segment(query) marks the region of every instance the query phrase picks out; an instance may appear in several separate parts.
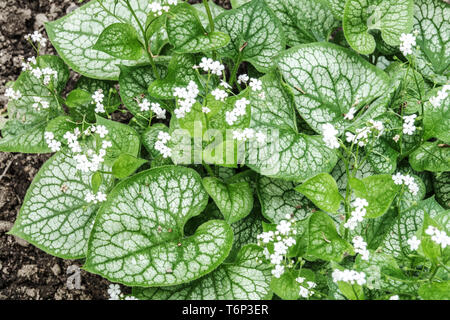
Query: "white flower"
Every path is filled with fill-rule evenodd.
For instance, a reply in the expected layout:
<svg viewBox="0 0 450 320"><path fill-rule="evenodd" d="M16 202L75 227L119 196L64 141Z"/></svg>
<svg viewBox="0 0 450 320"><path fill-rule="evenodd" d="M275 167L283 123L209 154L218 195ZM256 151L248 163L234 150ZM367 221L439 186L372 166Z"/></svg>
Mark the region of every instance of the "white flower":
<svg viewBox="0 0 450 320"><path fill-rule="evenodd" d="M172 153L172 150L167 146L167 142L171 140L171 139L170 135L167 132L161 131L158 134L158 140L155 144L155 149L161 153L164 159L165 158L171 157Z"/></svg>
<svg viewBox="0 0 450 320"><path fill-rule="evenodd" d="M447 91L450 91L450 85L445 85L438 91L437 95L431 98L430 98L429 102L431 103L433 107L439 107L442 103L442 101L448 97L448 95Z"/></svg>
<svg viewBox="0 0 450 320"><path fill-rule="evenodd" d="M166 110L162 109L159 103L151 103L151 109L155 114L157 119L166 119Z"/></svg>
<svg viewBox="0 0 450 320"><path fill-rule="evenodd" d="M97 125L95 131L98 135L99 133L100 138L104 138L109 132L105 126L103 125Z"/></svg>
<svg viewBox="0 0 450 320"><path fill-rule="evenodd" d="M361 259L367 261L369 258L370 253L369 252L367 249L367 244L363 239L361 236L355 236L352 241L352 242L354 246L355 252L361 255Z"/></svg>
<svg viewBox="0 0 450 320"><path fill-rule="evenodd" d="M143 99L138 105L140 109L141 112L145 112L150 110L150 103L147 99Z"/></svg>
<svg viewBox="0 0 450 320"><path fill-rule="evenodd" d="M19 100L22 96L21 92L19 90L15 91L13 88L7 88L5 92L5 96L10 99L16 101L14 100Z"/></svg>
<svg viewBox="0 0 450 320"><path fill-rule="evenodd" d="M40 111L42 107L42 109L46 109L50 106L48 101L40 97L33 97L34 102L32 106L35 110Z"/></svg>
<svg viewBox="0 0 450 320"><path fill-rule="evenodd" d="M262 89L262 81L258 79L252 78L251 77L249 84L250 88L254 91L261 91Z"/></svg>
<svg viewBox="0 0 450 320"><path fill-rule="evenodd" d="M31 57L27 59L27 62L22 62L22 71L31 71L33 68L37 63L36 59L35 57Z"/></svg>
<svg viewBox="0 0 450 320"><path fill-rule="evenodd" d="M211 73L217 75L217 76L221 76L221 75L225 68L226 67L219 62L220 61L215 61L210 65Z"/></svg>
<svg viewBox="0 0 450 320"><path fill-rule="evenodd" d="M283 235L287 235L290 231L291 225L291 223L285 220L283 220L278 224L276 229Z"/></svg>
<svg viewBox="0 0 450 320"><path fill-rule="evenodd" d="M240 84L246 84L249 80L249 76L246 74L241 74L243 75L239 75L238 78L237 83Z"/></svg>
<svg viewBox="0 0 450 320"><path fill-rule="evenodd" d="M280 265L276 265L274 269L272 271L272 275L277 278L280 278L282 274L283 274L285 269L284 266Z"/></svg>
<svg viewBox="0 0 450 320"><path fill-rule="evenodd" d="M231 111L227 111L226 114L226 121L229 125L233 125L239 116L244 116L246 113L246 108L249 103L250 105L250 101L245 98L242 98L236 101L234 109Z"/></svg>
<svg viewBox="0 0 450 320"><path fill-rule="evenodd" d="M346 137L346 141L350 143L352 143L356 141L356 137L353 133L349 132L347 132L345 133Z"/></svg>
<svg viewBox="0 0 450 320"><path fill-rule="evenodd" d="M400 137L398 134L394 136L393 139L395 142L398 142L400 138Z"/></svg>
<svg viewBox="0 0 450 320"><path fill-rule="evenodd" d="M357 110L355 107L351 107L349 111L344 115L344 119L350 120L354 119L354 116Z"/></svg>
<svg viewBox="0 0 450 320"><path fill-rule="evenodd" d="M416 44L416 36L413 34L408 34L402 33L400 37L400 43L401 41L400 47L400 51L406 56L413 53L412 49Z"/></svg>
<svg viewBox="0 0 450 320"><path fill-rule="evenodd" d="M332 124L328 123L322 125L323 137L323 141L325 142L326 146L330 148L331 149L336 149L340 147L340 145L338 140L336 136L337 136L338 132L334 127Z"/></svg>
<svg viewBox="0 0 450 320"><path fill-rule="evenodd" d="M308 298L309 296L309 290L303 287L300 287L299 295L304 298Z"/></svg>
<svg viewBox="0 0 450 320"><path fill-rule="evenodd" d="M215 61L211 58L203 57L198 67L202 69L203 71L207 72L211 71L211 73L220 76L225 68L219 61Z"/></svg>
<svg viewBox="0 0 450 320"><path fill-rule="evenodd" d="M425 232L426 234L431 236L431 240L442 247L444 250L449 244L450 246L450 237L448 236L447 235L445 231L441 231L437 228L433 226L429 226Z"/></svg>
<svg viewBox="0 0 450 320"><path fill-rule="evenodd" d="M210 108L209 108L205 106L206 107L202 107L202 112L206 114L209 114L207 113L211 112Z"/></svg>
<svg viewBox="0 0 450 320"><path fill-rule="evenodd" d="M399 172L392 176L392 178L393 180L396 185L400 185L403 184L403 175Z"/></svg>
<svg viewBox="0 0 450 320"><path fill-rule="evenodd" d="M210 93L214 96L215 99L220 101L224 101L228 96L227 92L223 90L217 88Z"/></svg>
<svg viewBox="0 0 450 320"><path fill-rule="evenodd" d="M119 285L117 284L110 284L108 289L107 291L110 297L109 299L112 300L119 300L121 295L121 290Z"/></svg>
<svg viewBox="0 0 450 320"><path fill-rule="evenodd" d="M368 206L368 203L366 199L358 198L357 198L353 201L352 205L354 209L351 213L351 215L344 225L344 227L353 230L357 227L358 222L362 222L364 217L366 213L366 209L364 208ZM364 258L367 257L367 253L364 252Z"/></svg>
<svg viewBox="0 0 450 320"><path fill-rule="evenodd" d="M29 34L25 35L25 39L28 40L32 39L30 40L33 42L39 43L42 47L46 46L47 40L44 36L37 31L35 31L31 34Z"/></svg>
<svg viewBox="0 0 450 320"><path fill-rule="evenodd" d="M99 192L96 194L96 198L98 202L102 202L106 201L107 197L106 194L102 193L103 192Z"/></svg>
<svg viewBox="0 0 450 320"><path fill-rule="evenodd" d="M413 115L403 117L404 121L403 126L403 133L407 135L411 135L415 132L416 128L414 125L415 120L417 116L418 115L413 114Z"/></svg>
<svg viewBox="0 0 450 320"><path fill-rule="evenodd" d="M220 86L221 86L226 89L230 89L232 88L231 85L230 85L226 82L222 80L221 79Z"/></svg>
<svg viewBox="0 0 450 320"><path fill-rule="evenodd" d="M199 91L197 84L191 80L186 88L178 87L174 88L174 96L178 98L177 102L180 107L174 110L175 114L177 118L183 118L186 114L190 112L193 105L195 104Z"/></svg>
<svg viewBox="0 0 450 320"><path fill-rule="evenodd" d="M167 4L170 5L177 5L178 4L178 0L167 0Z"/></svg>
<svg viewBox="0 0 450 320"><path fill-rule="evenodd" d="M421 242L416 236L413 236L411 239L407 240L407 242L409 245L411 250L416 250L418 249Z"/></svg>
<svg viewBox="0 0 450 320"><path fill-rule="evenodd" d="M304 282L306 279L303 277L297 277L296 280L296 282L300 283L300 284Z"/></svg>
<svg viewBox="0 0 450 320"><path fill-rule="evenodd" d="M390 297L389 300L399 300L399 296L398 295L394 295Z"/></svg>
<svg viewBox="0 0 450 320"><path fill-rule="evenodd" d="M359 272L352 270L348 270L346 269L342 271L337 269L335 269L332 274L333 281L336 282L340 281L347 282L351 284L358 283L356 284L362 285L366 283L366 279L365 278L366 276L364 272Z"/></svg>
<svg viewBox="0 0 450 320"><path fill-rule="evenodd" d="M263 243L268 243L272 241L273 241L273 237L274 235L273 231L267 231L269 232L264 232L256 237L261 240L262 240Z"/></svg>

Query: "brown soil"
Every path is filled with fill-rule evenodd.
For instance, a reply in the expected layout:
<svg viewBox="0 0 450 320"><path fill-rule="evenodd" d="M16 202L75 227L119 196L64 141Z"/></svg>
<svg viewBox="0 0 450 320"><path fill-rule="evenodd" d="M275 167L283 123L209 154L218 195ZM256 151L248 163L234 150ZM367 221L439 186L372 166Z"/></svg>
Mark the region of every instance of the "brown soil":
<svg viewBox="0 0 450 320"><path fill-rule="evenodd" d="M85 300L92 299L108 299L107 290L109 282L101 277L81 271L81 289L71 289L67 284L71 274L71 265L82 266L82 261L63 260L49 255L23 240L5 234L12 226L19 211L28 187L41 166L51 155L33 155L4 153L0 152L0 300L9 299L27 299L31 300L50 299L62 300L69 299ZM7 100L3 95L6 83L16 80L21 71L21 61L35 54L25 40L23 36L36 30L43 31L43 22L54 20L66 14L78 6L76 1L68 0L1 0L0 5L0 128L2 119L1 115L6 111ZM229 0L215 0L216 4L221 4L226 8L230 8ZM54 48L50 47L44 50L43 54L55 54ZM193 0L193 4L202 0Z"/></svg>

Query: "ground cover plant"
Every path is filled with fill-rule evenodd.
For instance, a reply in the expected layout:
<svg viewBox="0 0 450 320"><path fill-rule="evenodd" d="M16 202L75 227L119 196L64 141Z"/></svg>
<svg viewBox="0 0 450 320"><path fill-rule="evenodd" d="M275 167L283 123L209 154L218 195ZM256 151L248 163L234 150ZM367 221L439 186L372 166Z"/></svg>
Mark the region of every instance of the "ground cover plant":
<svg viewBox="0 0 450 320"><path fill-rule="evenodd" d="M232 0L233 10L225 10L209 1L194 5L175 0L93 0L60 20L46 24L46 31L59 56L39 55L46 41L38 32L29 35L30 49L36 50L36 57L23 62L23 73L8 88L8 120L1 132L0 152L55 153L42 167L28 191L11 233L57 257L84 260L84 269L132 288L132 295L123 295L115 284L109 291L113 299L446 299L450 298L449 261L450 81L450 5L440 0L319 0ZM69 77L69 68L82 75L74 90L63 96ZM132 113L129 123L113 121L113 114Z"/></svg>

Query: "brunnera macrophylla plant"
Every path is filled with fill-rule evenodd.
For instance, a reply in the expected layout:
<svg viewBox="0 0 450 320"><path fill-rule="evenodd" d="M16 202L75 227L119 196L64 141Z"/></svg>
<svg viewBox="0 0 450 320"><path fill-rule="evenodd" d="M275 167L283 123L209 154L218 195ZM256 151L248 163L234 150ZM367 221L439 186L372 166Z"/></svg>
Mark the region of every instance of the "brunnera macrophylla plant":
<svg viewBox="0 0 450 320"><path fill-rule="evenodd" d="M40 55L40 48L48 44L37 31L27 37L38 55L23 62L23 74L7 87L8 121L1 131L0 152L55 153L41 168L28 191L11 234L19 236L52 255L68 259L84 259L84 269L133 288L132 296L123 297L117 284L108 289L112 299L269 299L275 296L284 299L450 299L450 239L450 172L450 6L441 0L272 0L232 1L233 9L227 11L209 1L193 5L177 0L93 0L58 21L46 23L46 31L59 56ZM62 95L69 78L69 68L82 75L71 92ZM131 121L116 121L121 113L129 113Z"/></svg>

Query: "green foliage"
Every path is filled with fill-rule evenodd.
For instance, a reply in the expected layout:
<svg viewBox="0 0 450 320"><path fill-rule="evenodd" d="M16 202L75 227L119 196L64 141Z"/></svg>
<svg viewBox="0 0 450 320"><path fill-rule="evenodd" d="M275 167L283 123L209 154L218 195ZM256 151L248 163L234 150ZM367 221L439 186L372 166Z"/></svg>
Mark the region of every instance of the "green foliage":
<svg viewBox="0 0 450 320"><path fill-rule="evenodd" d="M84 270L132 288L132 295L139 299L197 299L220 300L243 299L368 299L448 299L450 250L448 246L450 194L449 80L450 6L442 0L232 0L232 10L226 10L209 0L193 5L163 0L92 0L63 18L46 24L46 31L59 56L41 55L41 45L30 38L38 57L23 62L23 71L15 82L6 83L7 114L0 114L0 152L56 153L42 166L29 188L10 234L23 238L45 252L66 259L83 259ZM69 67L82 76L69 80ZM412 38L410 52L404 38ZM122 294L110 298L125 299Z"/></svg>

